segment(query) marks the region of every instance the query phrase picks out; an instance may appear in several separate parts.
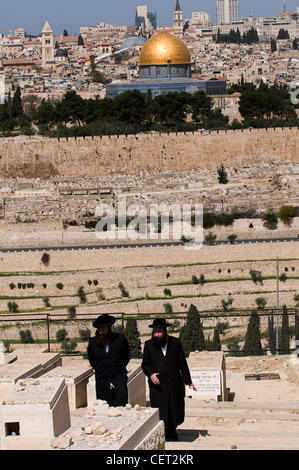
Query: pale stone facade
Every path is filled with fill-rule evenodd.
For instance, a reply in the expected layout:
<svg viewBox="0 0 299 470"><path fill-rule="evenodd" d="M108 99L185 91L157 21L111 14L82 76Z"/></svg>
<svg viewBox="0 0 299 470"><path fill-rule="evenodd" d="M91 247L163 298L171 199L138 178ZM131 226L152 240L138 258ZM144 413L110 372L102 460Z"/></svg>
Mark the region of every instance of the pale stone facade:
<svg viewBox="0 0 299 470"><path fill-rule="evenodd" d="M239 168L245 165L254 165L262 162L271 164L279 162L297 162L299 158L298 128L278 128L276 129L260 129L212 132L206 131L190 133L179 133L161 134L157 133L120 136L112 136L63 139L54 139L35 137L9 138L1 139L0 146L0 172L3 177L46 178L57 175L66 176L90 176L94 177L107 176L118 174L137 175L141 172L151 174L169 171L187 171L205 168L209 169L218 168L222 163L227 167Z"/></svg>

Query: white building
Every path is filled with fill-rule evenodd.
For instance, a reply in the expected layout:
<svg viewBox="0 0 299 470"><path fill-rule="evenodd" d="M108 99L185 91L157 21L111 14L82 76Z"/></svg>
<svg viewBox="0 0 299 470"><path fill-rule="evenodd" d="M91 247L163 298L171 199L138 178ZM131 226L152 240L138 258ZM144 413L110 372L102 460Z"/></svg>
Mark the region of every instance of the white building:
<svg viewBox="0 0 299 470"><path fill-rule="evenodd" d="M219 25L227 23L230 23L238 21L239 17L239 15L238 0L217 0L217 24Z"/></svg>

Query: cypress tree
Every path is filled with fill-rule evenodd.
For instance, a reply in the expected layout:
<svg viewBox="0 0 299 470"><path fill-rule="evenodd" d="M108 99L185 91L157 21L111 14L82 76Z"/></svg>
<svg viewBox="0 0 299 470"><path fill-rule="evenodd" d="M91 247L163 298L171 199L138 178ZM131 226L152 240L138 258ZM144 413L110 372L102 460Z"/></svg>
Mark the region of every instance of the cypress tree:
<svg viewBox="0 0 299 470"><path fill-rule="evenodd" d="M21 90L19 86L18 86L14 94L11 105L12 113L12 117L17 119L23 116L23 107L21 97Z"/></svg>
<svg viewBox="0 0 299 470"><path fill-rule="evenodd" d="M283 308L282 320L282 324L280 332L279 345L279 350L281 354L288 354L290 353L289 340L289 319L286 305L284 305Z"/></svg>
<svg viewBox="0 0 299 470"><path fill-rule="evenodd" d="M138 330L137 323L136 319L128 319L126 323L126 327L125 328L124 333L128 341L130 350L131 358L138 359L142 357L142 352L141 345L140 334Z"/></svg>
<svg viewBox="0 0 299 470"><path fill-rule="evenodd" d="M196 307L191 303L187 316L186 323L182 329L180 335L180 339L182 343L183 349L186 356L189 356L190 352L195 351L201 351L205 350L205 341L201 319L201 317Z"/></svg>
<svg viewBox="0 0 299 470"><path fill-rule="evenodd" d="M263 355L260 334L260 318L256 311L253 311L250 318L247 329L245 338L245 342L243 348L243 355L247 355L254 356Z"/></svg>
<svg viewBox="0 0 299 470"><path fill-rule="evenodd" d="M220 329L216 328L214 330L214 334L212 344L212 351L221 351L221 346L219 330Z"/></svg>

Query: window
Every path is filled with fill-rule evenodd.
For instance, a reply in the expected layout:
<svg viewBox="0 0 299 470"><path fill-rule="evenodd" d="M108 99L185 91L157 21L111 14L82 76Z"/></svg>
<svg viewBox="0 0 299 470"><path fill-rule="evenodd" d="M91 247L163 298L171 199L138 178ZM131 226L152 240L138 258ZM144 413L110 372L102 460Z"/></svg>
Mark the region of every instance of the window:
<svg viewBox="0 0 299 470"><path fill-rule="evenodd" d="M5 423L5 436L15 436L20 435L20 423L18 422L7 422L9 423Z"/></svg>

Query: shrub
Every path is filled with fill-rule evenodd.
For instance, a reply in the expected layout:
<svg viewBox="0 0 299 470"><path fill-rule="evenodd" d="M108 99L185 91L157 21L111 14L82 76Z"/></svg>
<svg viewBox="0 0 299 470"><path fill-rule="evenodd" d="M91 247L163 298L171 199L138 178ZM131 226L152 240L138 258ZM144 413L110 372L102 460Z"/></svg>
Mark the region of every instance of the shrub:
<svg viewBox="0 0 299 470"><path fill-rule="evenodd" d="M124 297L129 297L129 293L128 292L125 288L123 284L120 282L118 286L121 291L121 296Z"/></svg>
<svg viewBox="0 0 299 470"><path fill-rule="evenodd" d="M32 344L34 341L32 337L31 331L28 329L26 330L21 330L19 333L21 342L24 344Z"/></svg>
<svg viewBox="0 0 299 470"><path fill-rule="evenodd" d="M51 305L49 301L49 298L47 297L43 299L44 306L47 308L52 306Z"/></svg>
<svg viewBox="0 0 299 470"><path fill-rule="evenodd" d="M164 289L164 294L167 296L171 296L172 294L171 290L167 288Z"/></svg>
<svg viewBox="0 0 299 470"><path fill-rule="evenodd" d="M88 341L91 335L91 333L90 329L86 328L88 329L80 329L79 332L80 338L84 341Z"/></svg>
<svg viewBox="0 0 299 470"><path fill-rule="evenodd" d="M56 332L56 337L57 341L61 342L61 341L65 340L65 339L67 336L67 331L65 329L61 329Z"/></svg>
<svg viewBox="0 0 299 470"><path fill-rule="evenodd" d="M76 348L77 346L77 342L73 339L69 339L65 338L61 343L61 348L66 354L69 353L73 352Z"/></svg>
<svg viewBox="0 0 299 470"><path fill-rule="evenodd" d="M76 315L76 308L75 306L72 306L68 307L68 314L70 318L74 318Z"/></svg>
<svg viewBox="0 0 299 470"><path fill-rule="evenodd" d="M255 299L256 304L259 309L264 309L267 303L267 299L263 297L259 297Z"/></svg>
<svg viewBox="0 0 299 470"><path fill-rule="evenodd" d="M205 241L211 245L214 243L217 238L217 235L212 233L213 232L209 232L206 236L205 234Z"/></svg>
<svg viewBox="0 0 299 470"><path fill-rule="evenodd" d="M56 286L59 290L62 290L64 286L62 283L57 283Z"/></svg>
<svg viewBox="0 0 299 470"><path fill-rule="evenodd" d="M14 301L9 301L7 304L8 310L12 313L17 313L18 311L18 304Z"/></svg>
<svg viewBox="0 0 299 470"><path fill-rule="evenodd" d="M276 229L277 227L278 219L273 210L274 209L269 209L262 219L264 222L264 226L269 229L272 230Z"/></svg>
<svg viewBox="0 0 299 470"><path fill-rule="evenodd" d="M250 275L252 279L252 280L255 284L260 283L262 286L263 284L262 273L259 271L254 270L250 270Z"/></svg>
<svg viewBox="0 0 299 470"><path fill-rule="evenodd" d="M294 207L290 205L284 205L280 207L279 212L279 219L286 225L291 225L294 215Z"/></svg>
<svg viewBox="0 0 299 470"><path fill-rule="evenodd" d="M9 286L12 291L16 286L14 283L10 283Z"/></svg>
<svg viewBox="0 0 299 470"><path fill-rule="evenodd" d="M48 266L50 261L50 256L49 254L45 252L45 254L44 252L41 258L41 262L46 266Z"/></svg>
<svg viewBox="0 0 299 470"><path fill-rule="evenodd" d="M83 286L80 286L77 291L77 294L79 298L81 303L86 303L87 301L86 294L85 294Z"/></svg>

